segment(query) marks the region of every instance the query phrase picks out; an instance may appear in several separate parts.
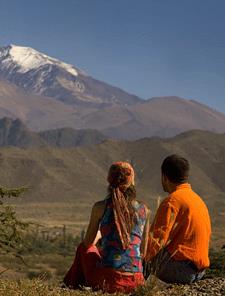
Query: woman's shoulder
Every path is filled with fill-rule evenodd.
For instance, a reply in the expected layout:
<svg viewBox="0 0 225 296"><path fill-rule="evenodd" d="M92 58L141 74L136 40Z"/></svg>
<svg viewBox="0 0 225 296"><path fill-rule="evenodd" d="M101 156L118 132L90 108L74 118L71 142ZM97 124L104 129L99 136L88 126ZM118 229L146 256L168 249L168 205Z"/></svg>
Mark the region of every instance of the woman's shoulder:
<svg viewBox="0 0 225 296"><path fill-rule="evenodd" d="M100 207L104 205L105 205L106 201L105 199L103 200L102 200L95 202L94 206L96 207Z"/></svg>
<svg viewBox="0 0 225 296"><path fill-rule="evenodd" d="M145 201L141 200L136 200L136 201L140 207L144 207L146 210L150 210L149 206L148 205Z"/></svg>
<svg viewBox="0 0 225 296"><path fill-rule="evenodd" d="M93 214L99 217L103 217L102 216L105 210L106 204L106 200L101 200L96 202L95 202L92 208L92 213L95 213Z"/></svg>
<svg viewBox="0 0 225 296"><path fill-rule="evenodd" d="M138 200L136 200L137 207L141 210L145 212L145 215L146 217L150 215L150 209L146 202Z"/></svg>
<svg viewBox="0 0 225 296"><path fill-rule="evenodd" d="M97 209L101 210L99 209L105 208L107 202L106 198L105 200L101 200L94 203L93 208Z"/></svg>

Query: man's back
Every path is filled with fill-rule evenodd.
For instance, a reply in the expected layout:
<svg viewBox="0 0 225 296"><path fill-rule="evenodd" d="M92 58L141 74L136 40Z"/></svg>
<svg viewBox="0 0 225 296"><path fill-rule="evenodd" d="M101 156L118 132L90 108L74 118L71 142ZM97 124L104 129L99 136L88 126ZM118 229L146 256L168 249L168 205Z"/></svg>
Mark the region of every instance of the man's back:
<svg viewBox="0 0 225 296"><path fill-rule="evenodd" d="M171 240L167 247L170 254L174 254L174 259L179 260L191 260L199 270L209 266L208 250L211 231L210 219L206 205L203 201L191 188L190 184L186 183L178 186L174 192L170 194L168 198L165 199L165 204L172 207L175 213L174 223L167 240Z"/></svg>
<svg viewBox="0 0 225 296"><path fill-rule="evenodd" d="M169 193L169 196L163 200L158 209L154 220L151 226L147 255L148 269L156 273L157 277L169 283L191 283L200 279L204 274L205 270L209 265L209 256L208 258L209 243L211 232L210 217L206 206L202 199L192 190L188 182L190 165L187 159L179 155L174 154L165 158L161 166L161 180L164 191ZM165 256L166 260L163 259Z"/></svg>

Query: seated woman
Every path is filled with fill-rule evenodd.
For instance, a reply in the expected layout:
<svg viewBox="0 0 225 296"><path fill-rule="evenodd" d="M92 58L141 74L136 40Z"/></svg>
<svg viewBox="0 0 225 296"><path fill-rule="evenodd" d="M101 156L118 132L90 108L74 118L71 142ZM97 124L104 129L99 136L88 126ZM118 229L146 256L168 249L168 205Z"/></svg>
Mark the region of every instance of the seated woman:
<svg viewBox="0 0 225 296"><path fill-rule="evenodd" d="M88 228L83 242L78 246L74 262L64 279L65 286L75 289L87 285L96 290L102 289L105 292L111 293L118 292L129 293L139 286L144 284L142 261L146 253L149 228L149 218L150 212L144 204L136 200L136 193L134 185L134 171L131 165L125 162L118 162L111 165L108 175L108 179L109 185L107 198L94 204ZM101 237L101 247L97 247L97 242Z"/></svg>

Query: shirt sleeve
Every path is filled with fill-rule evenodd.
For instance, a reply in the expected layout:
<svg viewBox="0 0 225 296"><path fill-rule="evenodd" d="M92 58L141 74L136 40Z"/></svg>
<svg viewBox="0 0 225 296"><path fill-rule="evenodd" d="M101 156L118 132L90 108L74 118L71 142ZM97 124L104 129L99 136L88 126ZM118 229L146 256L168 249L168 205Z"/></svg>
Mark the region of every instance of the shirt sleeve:
<svg viewBox="0 0 225 296"><path fill-rule="evenodd" d="M156 215L152 224L151 225L148 244L147 253L147 259L150 260L157 255L158 252L163 248L167 246L170 242L170 235L171 231L175 226L175 222L177 214L177 211L175 207L169 200L169 198L166 198L161 204L158 209Z"/></svg>

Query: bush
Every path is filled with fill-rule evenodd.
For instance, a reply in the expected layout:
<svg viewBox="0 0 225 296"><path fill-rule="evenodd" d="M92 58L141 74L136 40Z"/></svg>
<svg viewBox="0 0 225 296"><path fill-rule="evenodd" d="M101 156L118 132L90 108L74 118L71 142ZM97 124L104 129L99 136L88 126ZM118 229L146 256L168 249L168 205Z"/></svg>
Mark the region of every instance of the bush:
<svg viewBox="0 0 225 296"><path fill-rule="evenodd" d="M23 223L16 218L16 214L10 206L5 206L2 200L0 200L0 254L11 253L17 252L18 248L20 248L23 242L23 233L25 229L27 226L27 224ZM27 189L25 188L11 189L5 189L1 187L0 188L0 196L2 199L8 197L8 198L21 196L20 195Z"/></svg>
<svg viewBox="0 0 225 296"><path fill-rule="evenodd" d="M39 226L35 228L35 227L30 226L24 237L24 243L20 250L20 254L24 255L29 254L40 254L38 255L47 254L58 254L64 256L64 257L74 255L75 247L80 243L81 239L80 235L74 236L69 233L66 233L66 227L64 226L56 232L54 228L49 228L47 229L43 227Z"/></svg>

